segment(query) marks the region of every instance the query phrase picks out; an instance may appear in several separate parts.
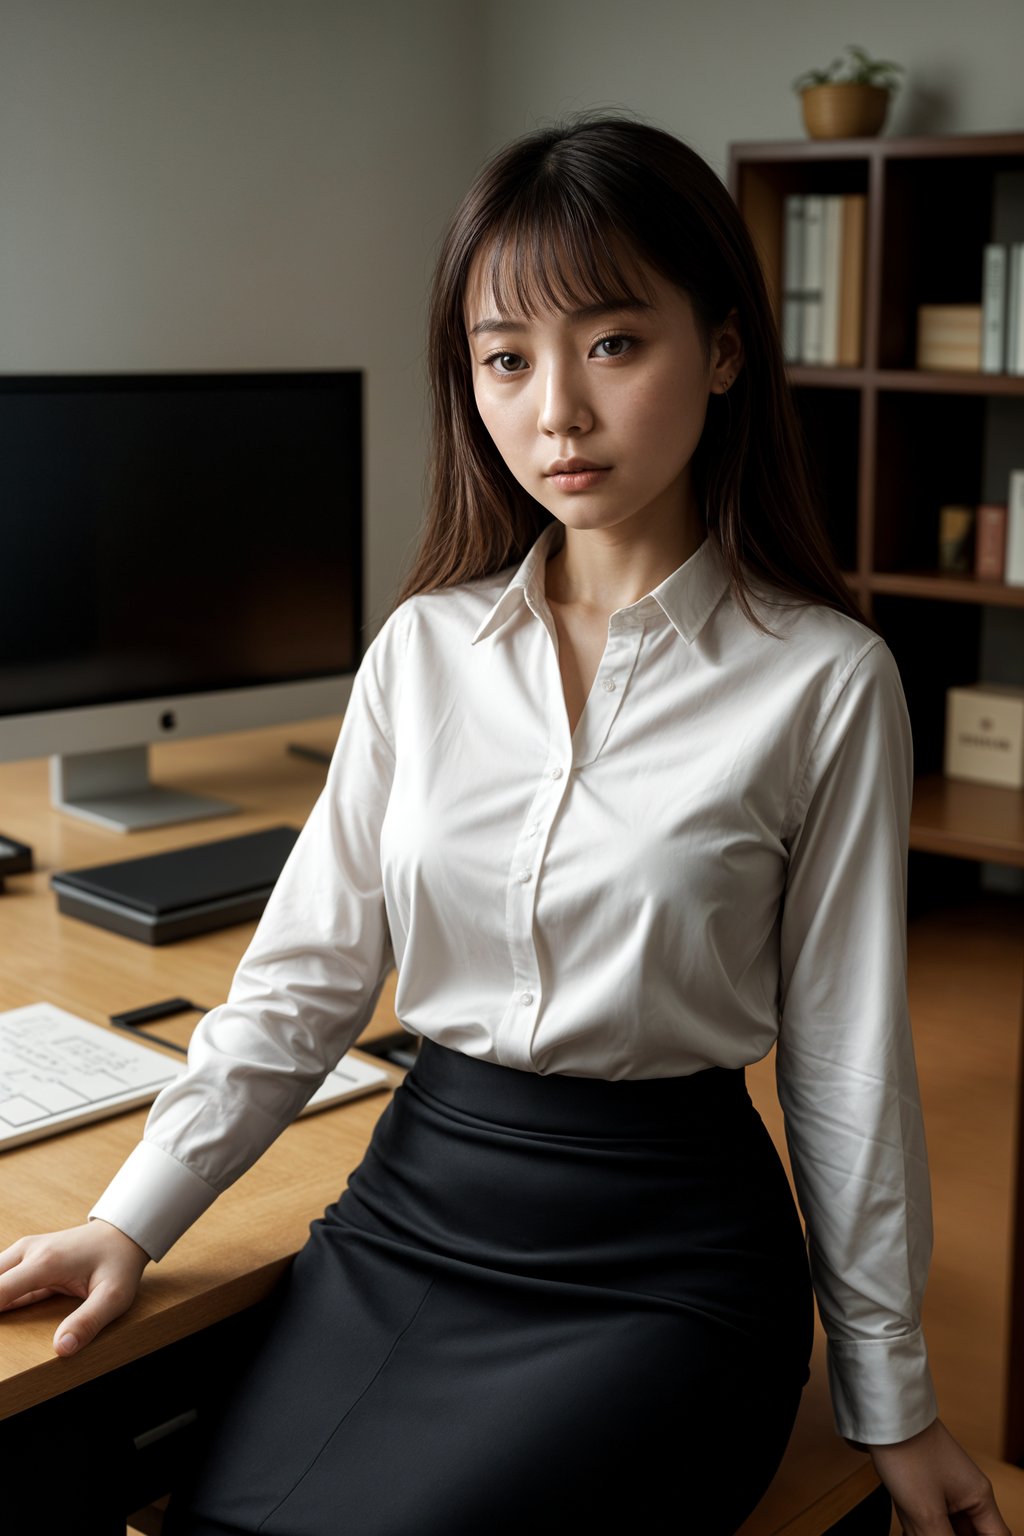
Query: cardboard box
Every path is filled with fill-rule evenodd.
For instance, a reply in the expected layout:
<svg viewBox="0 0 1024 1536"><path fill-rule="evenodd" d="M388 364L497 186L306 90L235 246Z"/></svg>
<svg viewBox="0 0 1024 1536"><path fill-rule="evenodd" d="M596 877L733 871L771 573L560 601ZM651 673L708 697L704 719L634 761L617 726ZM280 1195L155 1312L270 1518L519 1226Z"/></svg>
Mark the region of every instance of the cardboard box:
<svg viewBox="0 0 1024 1536"><path fill-rule="evenodd" d="M944 772L947 777L1019 789L1024 788L1024 688L1006 685L978 684L973 686L949 688L947 694Z"/></svg>

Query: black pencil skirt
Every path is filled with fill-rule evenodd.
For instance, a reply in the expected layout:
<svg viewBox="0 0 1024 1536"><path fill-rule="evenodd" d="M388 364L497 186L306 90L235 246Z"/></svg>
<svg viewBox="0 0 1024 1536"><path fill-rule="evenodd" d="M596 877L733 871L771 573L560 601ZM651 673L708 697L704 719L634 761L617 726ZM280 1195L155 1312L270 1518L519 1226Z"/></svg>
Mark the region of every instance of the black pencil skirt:
<svg viewBox="0 0 1024 1536"><path fill-rule="evenodd" d="M802 1227L783 1166L738 1072L714 1068L686 1077L620 1082L519 1072L424 1042L415 1066L389 1103L345 1192L317 1221L270 1306L262 1342L209 1426L197 1472L172 1500L166 1536L499 1536L539 1532L726 1536L738 1527L769 1485L788 1441L808 1371L812 1339L812 1294Z"/></svg>

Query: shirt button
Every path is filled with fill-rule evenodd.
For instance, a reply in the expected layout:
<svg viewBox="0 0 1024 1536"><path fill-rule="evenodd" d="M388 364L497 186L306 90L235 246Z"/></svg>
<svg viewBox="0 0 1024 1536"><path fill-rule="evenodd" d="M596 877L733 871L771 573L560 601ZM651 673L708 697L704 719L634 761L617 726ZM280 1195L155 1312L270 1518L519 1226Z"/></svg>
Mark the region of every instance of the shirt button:
<svg viewBox="0 0 1024 1536"><path fill-rule="evenodd" d="M528 1006L532 1004L534 1000L534 995L529 991L524 991L521 995L520 1000L523 1005Z"/></svg>
<svg viewBox="0 0 1024 1536"><path fill-rule="evenodd" d="M550 778L553 780L561 779L563 770L557 766L550 770Z"/></svg>
<svg viewBox="0 0 1024 1536"><path fill-rule="evenodd" d="M611 679L607 679L603 681L602 686L605 691L609 693L615 691L616 687L615 681Z"/></svg>
<svg viewBox="0 0 1024 1536"><path fill-rule="evenodd" d="M518 871L517 879L521 883L528 883L532 877L532 871L525 869Z"/></svg>
<svg viewBox="0 0 1024 1536"><path fill-rule="evenodd" d="M540 829L540 823L534 823L527 828L527 836L531 837L536 836Z"/></svg>

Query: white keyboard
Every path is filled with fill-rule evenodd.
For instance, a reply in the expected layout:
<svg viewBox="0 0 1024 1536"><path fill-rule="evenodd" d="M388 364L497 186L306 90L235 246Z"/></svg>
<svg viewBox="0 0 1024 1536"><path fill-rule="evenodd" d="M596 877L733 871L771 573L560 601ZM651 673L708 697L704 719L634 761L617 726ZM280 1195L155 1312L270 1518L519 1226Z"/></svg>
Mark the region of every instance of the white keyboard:
<svg viewBox="0 0 1024 1536"><path fill-rule="evenodd" d="M151 1102L163 1086L180 1076L186 1069L184 1057L179 1060L155 1048L81 1019L54 1005L43 1002L0 1013L0 1151ZM338 1102L395 1085L396 1075L355 1055L347 1054L319 1087L301 1113L306 1114Z"/></svg>
<svg viewBox="0 0 1024 1536"><path fill-rule="evenodd" d="M0 1150L152 1101L161 1088L184 1072L184 1065L166 1054L81 1019L53 1005L40 1002L0 1014Z"/></svg>

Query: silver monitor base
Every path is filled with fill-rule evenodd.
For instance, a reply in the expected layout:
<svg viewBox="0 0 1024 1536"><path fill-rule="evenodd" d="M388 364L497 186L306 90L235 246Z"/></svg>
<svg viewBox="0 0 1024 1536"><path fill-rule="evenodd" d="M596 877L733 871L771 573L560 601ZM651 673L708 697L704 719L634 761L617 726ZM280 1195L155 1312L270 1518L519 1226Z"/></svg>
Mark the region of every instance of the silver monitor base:
<svg viewBox="0 0 1024 1536"><path fill-rule="evenodd" d="M56 809L115 831L126 832L237 813L239 805L150 784L147 746L50 757L51 802Z"/></svg>

